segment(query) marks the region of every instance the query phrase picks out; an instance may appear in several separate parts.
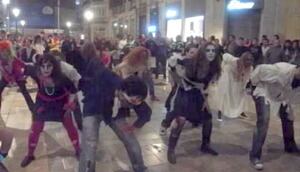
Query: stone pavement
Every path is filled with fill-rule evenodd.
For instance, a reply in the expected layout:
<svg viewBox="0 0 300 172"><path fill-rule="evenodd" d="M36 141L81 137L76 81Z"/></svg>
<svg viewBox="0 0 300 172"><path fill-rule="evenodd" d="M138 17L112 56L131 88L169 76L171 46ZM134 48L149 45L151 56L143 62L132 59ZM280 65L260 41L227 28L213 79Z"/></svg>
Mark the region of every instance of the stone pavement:
<svg viewBox="0 0 300 172"><path fill-rule="evenodd" d="M167 145L167 137L162 137L158 134L161 120L164 116L164 101L169 91L169 87L159 84L157 87L157 94L160 99L159 102L149 103L152 107L153 111L152 121L139 131L135 132L142 147L145 162L150 172L252 172L256 171L250 165L248 158L248 154L252 139L252 134L255 123L255 114L249 113L249 119L245 120L240 119L230 120L226 119L221 123L216 120L214 114L214 129L212 137L212 146L221 154L217 157L203 155L198 149L201 143L201 126L198 128L193 128L187 124L183 132L177 149L178 161L177 165L170 165L167 161L166 157ZM74 156L74 152L70 142L65 131L60 123L48 123L45 128L44 132L41 136L36 153L37 160L26 168L20 168L20 163L27 150L27 142L28 130L30 126L30 114L20 93L17 93L15 88L10 88L5 91L2 105L1 116L1 124L5 124L15 135L13 147L5 163L10 172L75 172L77 168L78 163ZM265 163L265 172L300 172L300 157L286 154L283 151L283 147L280 121L276 116L272 116L268 136L263 152L263 160ZM123 172L130 171L130 164L123 145L109 128L103 124L101 128L99 145L97 155L97 172ZM298 143L300 144L300 122L296 121L295 128Z"/></svg>

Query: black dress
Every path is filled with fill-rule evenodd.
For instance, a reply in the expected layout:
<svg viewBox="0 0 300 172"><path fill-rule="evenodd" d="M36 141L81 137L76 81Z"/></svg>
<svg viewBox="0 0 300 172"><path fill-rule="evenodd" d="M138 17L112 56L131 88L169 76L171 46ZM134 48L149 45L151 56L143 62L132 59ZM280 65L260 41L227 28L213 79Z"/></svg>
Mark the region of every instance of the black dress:
<svg viewBox="0 0 300 172"><path fill-rule="evenodd" d="M41 121L52 121L61 122L65 113L66 113L66 110L64 110L64 106L67 102L68 104L68 99L70 94L74 94L77 92L76 88L72 82L67 78L66 77L62 77L59 82L55 83L53 87L45 87L41 79L37 79L38 87L38 92L36 98L36 113L34 117L34 120Z"/></svg>
<svg viewBox="0 0 300 172"><path fill-rule="evenodd" d="M175 94L172 100L171 101L171 110L170 112L173 117L183 117L192 123L201 123L204 121L209 120L213 117L212 116L208 111L207 109L203 109L203 108L205 101L205 95L197 88L193 88L189 90L185 90L182 86L178 86ZM203 83L205 87L204 90L207 87L213 76L213 74L209 72L203 79L196 81L198 83ZM183 81L188 83L192 88L194 84L187 82L189 81Z"/></svg>

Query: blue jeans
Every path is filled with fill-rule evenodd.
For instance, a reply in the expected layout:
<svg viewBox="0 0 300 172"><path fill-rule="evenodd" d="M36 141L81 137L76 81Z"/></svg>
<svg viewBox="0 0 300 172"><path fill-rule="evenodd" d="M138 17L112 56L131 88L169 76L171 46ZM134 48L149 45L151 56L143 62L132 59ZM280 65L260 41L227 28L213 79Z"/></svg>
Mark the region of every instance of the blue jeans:
<svg viewBox="0 0 300 172"><path fill-rule="evenodd" d="M255 158L260 159L261 157L262 152L262 148L266 138L269 126L270 114L270 105L265 103L265 98L263 97L256 97L258 98L253 98L255 102L257 118L256 128L254 132L253 137L252 149L250 153L250 159L254 159ZM283 136L284 145L285 147L285 151L289 151L292 150L297 147L294 136L294 122L288 118L287 106L280 105L279 113L281 120Z"/></svg>
<svg viewBox="0 0 300 172"><path fill-rule="evenodd" d="M269 126L270 116L270 105L268 104L266 104L265 99L264 97L259 97L257 98L253 98L255 103L257 118L256 127L254 131L253 138L252 149L250 153L250 159L256 158L260 159L261 157L262 152L262 148L266 138Z"/></svg>
<svg viewBox="0 0 300 172"><path fill-rule="evenodd" d="M96 153L99 136L99 132L100 124L102 120L102 115L95 115L93 116L88 116L83 118L83 129L81 146L81 150L79 166L79 172L95 172L96 160ZM132 164L134 172L144 172L146 168L143 160L141 148L138 141L135 136L134 133L130 132L123 131L121 127L128 126L126 119L120 119L113 121L109 125L118 137L123 143L128 153L128 155Z"/></svg>

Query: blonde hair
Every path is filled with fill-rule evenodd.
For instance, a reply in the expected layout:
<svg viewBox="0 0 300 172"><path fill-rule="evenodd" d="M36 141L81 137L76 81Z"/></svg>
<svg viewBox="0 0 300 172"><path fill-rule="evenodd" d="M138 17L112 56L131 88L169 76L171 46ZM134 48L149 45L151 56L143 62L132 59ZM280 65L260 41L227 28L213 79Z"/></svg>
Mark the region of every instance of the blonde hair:
<svg viewBox="0 0 300 172"><path fill-rule="evenodd" d="M149 57L149 53L148 49L147 49L143 47L138 47L134 48L130 51L128 55L124 57L123 62L128 63L128 64L134 66L132 65L146 64ZM142 53L146 53L147 54L146 56L142 56Z"/></svg>

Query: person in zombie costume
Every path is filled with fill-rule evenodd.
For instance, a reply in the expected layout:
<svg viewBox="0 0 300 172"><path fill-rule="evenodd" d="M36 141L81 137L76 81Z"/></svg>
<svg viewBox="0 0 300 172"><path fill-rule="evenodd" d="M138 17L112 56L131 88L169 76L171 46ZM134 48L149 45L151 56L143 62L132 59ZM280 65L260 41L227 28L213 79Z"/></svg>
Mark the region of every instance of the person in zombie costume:
<svg viewBox="0 0 300 172"><path fill-rule="evenodd" d="M255 169L259 170L263 170L263 164L261 160L262 152L262 148L264 144L269 126L271 108L277 111L282 123L282 132L284 144L284 149L286 153L299 155L300 151L296 143L294 133L294 119L293 106L300 104L300 70L299 66L281 62L281 63L258 65L256 69L251 73L250 82L246 85L253 98L255 103L257 118L256 128L254 129L252 148L250 154L250 160Z"/></svg>
<svg viewBox="0 0 300 172"><path fill-rule="evenodd" d="M228 53L223 55L222 68L222 73L217 85L218 89L218 97L219 97L216 101L219 110L218 115L220 120L223 115L229 118L248 117L244 114L247 101L247 94L245 90L246 85L250 78L250 74L253 69L252 65L253 65L254 58L252 54L247 51L242 54L239 58L235 57Z"/></svg>
<svg viewBox="0 0 300 172"><path fill-rule="evenodd" d="M4 89L7 85L11 85L16 83L19 87L21 92L24 97L27 104L32 114L36 113L35 112L35 106L33 101L26 88L26 82L25 78L26 72L26 67L24 63L20 59L16 58L14 51L13 51L11 43L8 41L0 41L0 77L1 75L0 84L0 109L1 107L1 96Z"/></svg>
<svg viewBox="0 0 300 172"><path fill-rule="evenodd" d="M28 141L28 151L21 164L21 167L25 167L35 160L34 152L37 146L38 141L40 135L44 128L45 122L51 121L58 122L62 122L74 147L76 152L76 156L79 157L80 150L77 130L73 123L71 112L75 109L76 104L75 102L76 94L77 90L73 83L67 77L63 75L61 71L59 62L55 58L55 57L49 54L44 54L41 58L38 63L37 68L34 75L30 76L37 82L38 86L38 92L36 98L36 113L34 114L29 136Z"/></svg>
<svg viewBox="0 0 300 172"><path fill-rule="evenodd" d="M198 123L202 123L203 126L202 131L202 144L200 149L203 153L207 153L213 155L218 155L218 153L210 147L211 134L212 130L212 115L209 107L207 101L207 95L204 90L206 90L210 83L214 78L220 74L220 65L219 60L216 59L216 56L207 56L203 50L199 50L197 56L192 58L181 60L177 60L177 64L172 69L177 76L181 80L178 80L176 92L171 101L170 113L174 119L174 123L171 128L171 133L169 137L168 150L167 154L168 160L171 164L175 164L176 160L175 149L181 133L183 128L186 121L189 121L194 124Z"/></svg>
<svg viewBox="0 0 300 172"><path fill-rule="evenodd" d="M171 101L175 94L177 89L177 83L180 83L181 78L176 75L176 71L172 70L177 64L177 60L181 60L185 59L194 58L198 55L198 47L190 47L185 51L187 52L185 56L182 55L181 49L174 52L172 57L170 59L169 58L167 63L168 65L168 73L169 81L172 87L170 92L167 98L165 103L165 107L167 112L165 119L162 120L161 125L160 131L160 135L166 135L167 131L167 130L170 126L172 121L173 121L173 117L171 113L170 112L171 105Z"/></svg>
<svg viewBox="0 0 300 172"><path fill-rule="evenodd" d="M56 57L56 61L57 59L59 61L62 73L70 80L71 80L76 87L77 89L78 87L78 85L81 78L81 76L78 72L72 65L68 63L63 60L63 55L60 51L56 50L53 50L49 53ZM77 93L76 104L76 109L72 112L74 116L77 126L80 131L82 131L82 111L80 107L80 103L79 99L81 96L80 92Z"/></svg>
<svg viewBox="0 0 300 172"><path fill-rule="evenodd" d="M168 63L170 75L170 80L172 84L172 89L166 101L165 106L167 110L167 113L165 118L162 122L161 124L160 135L166 135L167 131L167 128L169 128L174 118L174 116L171 111L171 107L174 102L174 96L176 92L178 85L177 83L181 83L181 78L177 73L175 69L177 64L178 58L180 62L180 60L196 58L198 54L199 49L195 46L196 47L189 47L186 51L188 52L187 53L185 57L177 58L171 58ZM212 68L215 68L216 74L212 79L212 81L214 81L218 79L221 70L220 65L219 66L221 60L220 55L217 51L216 46L210 43L205 45L203 50L201 50L206 52L206 56ZM177 66L180 70L183 66ZM208 89L206 89L205 92L208 92ZM197 126L196 122L195 125Z"/></svg>

